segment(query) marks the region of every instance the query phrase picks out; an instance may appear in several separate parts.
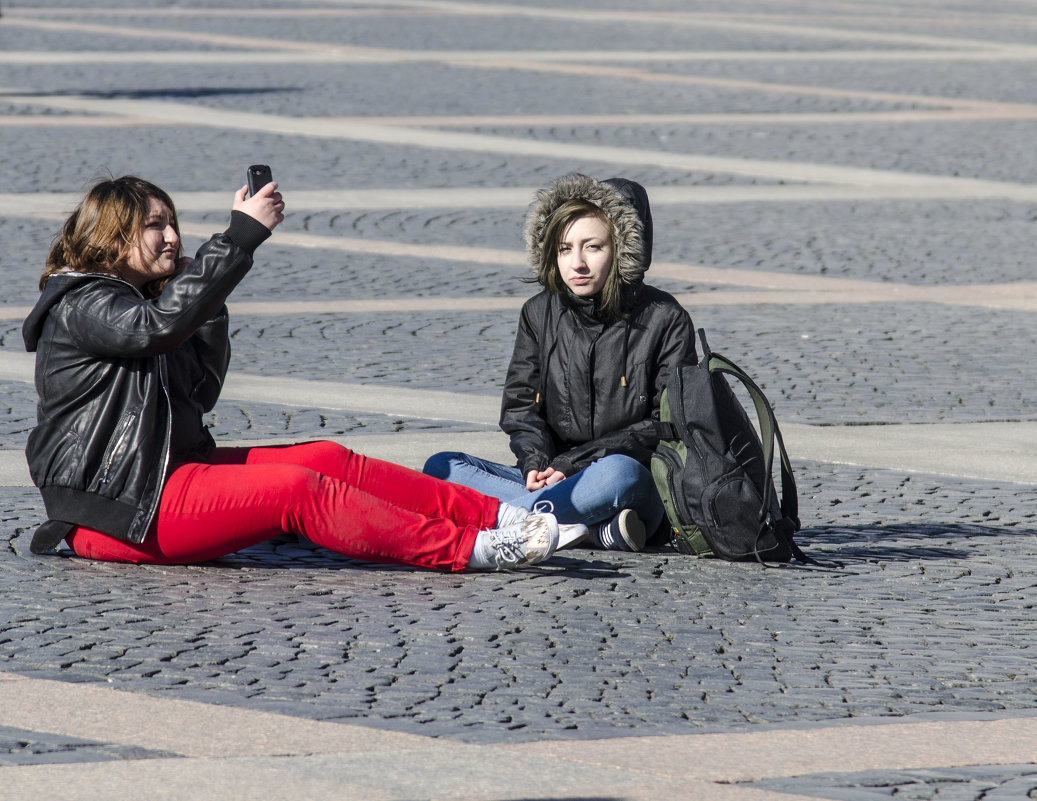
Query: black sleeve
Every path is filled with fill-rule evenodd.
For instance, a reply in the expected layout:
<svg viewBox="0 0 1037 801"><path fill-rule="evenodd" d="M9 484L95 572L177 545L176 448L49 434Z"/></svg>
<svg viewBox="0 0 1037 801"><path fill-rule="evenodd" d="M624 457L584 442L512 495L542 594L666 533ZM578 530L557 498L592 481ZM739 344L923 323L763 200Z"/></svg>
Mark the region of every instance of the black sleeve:
<svg viewBox="0 0 1037 801"><path fill-rule="evenodd" d="M556 450L555 438L542 414L543 407L538 397L541 386L541 340L547 307L542 293L524 304L520 317L513 354L506 376L499 427L510 437L511 449L524 476L531 470L541 470L547 467Z"/></svg>
<svg viewBox="0 0 1037 801"><path fill-rule="evenodd" d="M98 286L85 286L68 310L69 332L84 351L103 357L142 358L170 352L191 338L203 325L219 316L229 295L253 265L252 251L271 233L266 227L244 213L233 211L231 224L225 233L216 235L200 247L194 258L183 271L170 280L157 298L146 300L130 290L123 292L100 291Z"/></svg>

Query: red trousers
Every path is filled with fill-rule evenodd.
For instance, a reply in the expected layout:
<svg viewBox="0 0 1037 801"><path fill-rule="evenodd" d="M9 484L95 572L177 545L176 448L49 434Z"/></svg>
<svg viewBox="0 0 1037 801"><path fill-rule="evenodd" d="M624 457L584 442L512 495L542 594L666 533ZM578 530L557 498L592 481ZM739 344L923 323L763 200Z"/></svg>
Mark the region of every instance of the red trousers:
<svg viewBox="0 0 1037 801"><path fill-rule="evenodd" d="M173 469L163 491L157 518L142 544L129 543L80 526L65 539L76 554L89 559L154 564L184 564L211 560L292 531L337 553L365 561L403 564L458 572L466 568L479 530L495 527L499 502L465 487L448 483L395 464L363 456L333 442L322 441L281 447L217 448L206 462L181 464Z"/></svg>

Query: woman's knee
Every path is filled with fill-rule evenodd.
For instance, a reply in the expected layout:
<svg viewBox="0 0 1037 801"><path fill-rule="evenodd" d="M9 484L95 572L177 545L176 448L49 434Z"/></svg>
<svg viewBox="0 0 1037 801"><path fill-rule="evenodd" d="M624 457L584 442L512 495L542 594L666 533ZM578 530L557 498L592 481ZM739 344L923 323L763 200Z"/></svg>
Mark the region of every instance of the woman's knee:
<svg viewBox="0 0 1037 801"><path fill-rule="evenodd" d="M263 465L300 465L321 473L335 475L345 472L350 464L358 455L346 447L336 442L328 440L315 440L296 444L277 446L264 446L251 449L248 455L247 463L254 466Z"/></svg>
<svg viewBox="0 0 1037 801"><path fill-rule="evenodd" d="M273 489L278 485L284 489L288 494L295 495L309 496L316 492L323 474L306 466L296 465L281 465L274 473L270 482L265 482L265 488Z"/></svg>
<svg viewBox="0 0 1037 801"><path fill-rule="evenodd" d="M613 488L616 502L628 506L633 504L648 493L654 491L654 481L650 471L638 461L628 456L620 454L612 454L596 461L588 470L592 469L601 476L602 482Z"/></svg>
<svg viewBox="0 0 1037 801"><path fill-rule="evenodd" d="M316 465L346 463L355 453L345 446L330 440L316 440L299 446L304 452L307 458L306 462Z"/></svg>
<svg viewBox="0 0 1037 801"><path fill-rule="evenodd" d="M451 475L454 466L464 454L457 452L439 452L429 457L422 468L422 472L433 477L445 480Z"/></svg>
<svg viewBox="0 0 1037 801"><path fill-rule="evenodd" d="M614 476L616 480L626 484L635 485L642 485L646 481L651 482L651 474L649 470L634 458L621 454L614 454L603 457L595 463L599 468Z"/></svg>

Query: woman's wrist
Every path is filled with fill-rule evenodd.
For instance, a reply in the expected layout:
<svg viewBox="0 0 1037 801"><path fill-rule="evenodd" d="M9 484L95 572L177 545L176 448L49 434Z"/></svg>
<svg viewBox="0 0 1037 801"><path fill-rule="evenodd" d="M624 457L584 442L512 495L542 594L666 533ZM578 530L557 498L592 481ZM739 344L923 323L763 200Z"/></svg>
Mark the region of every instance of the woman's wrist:
<svg viewBox="0 0 1037 801"><path fill-rule="evenodd" d="M234 210L231 213L231 221L225 233L236 245L251 255L271 235L271 231L261 223L242 211Z"/></svg>

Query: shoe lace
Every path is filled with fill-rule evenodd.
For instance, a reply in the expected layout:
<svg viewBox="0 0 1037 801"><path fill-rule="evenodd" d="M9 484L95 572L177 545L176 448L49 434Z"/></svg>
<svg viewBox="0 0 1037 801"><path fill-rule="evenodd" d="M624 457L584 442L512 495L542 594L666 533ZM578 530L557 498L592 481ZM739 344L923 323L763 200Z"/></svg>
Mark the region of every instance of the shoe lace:
<svg viewBox="0 0 1037 801"><path fill-rule="evenodd" d="M503 561L519 562L525 557L525 548L526 538L521 530L516 527L510 527L505 529L491 530L489 534L489 542L496 554L499 564Z"/></svg>
<svg viewBox="0 0 1037 801"><path fill-rule="evenodd" d="M554 504L549 500L539 500L533 505L533 513L554 513Z"/></svg>

